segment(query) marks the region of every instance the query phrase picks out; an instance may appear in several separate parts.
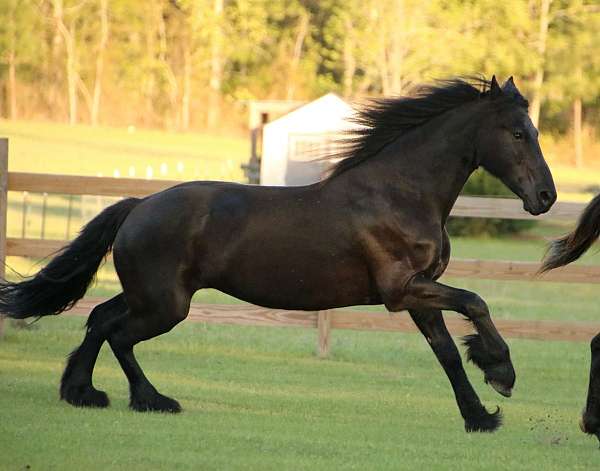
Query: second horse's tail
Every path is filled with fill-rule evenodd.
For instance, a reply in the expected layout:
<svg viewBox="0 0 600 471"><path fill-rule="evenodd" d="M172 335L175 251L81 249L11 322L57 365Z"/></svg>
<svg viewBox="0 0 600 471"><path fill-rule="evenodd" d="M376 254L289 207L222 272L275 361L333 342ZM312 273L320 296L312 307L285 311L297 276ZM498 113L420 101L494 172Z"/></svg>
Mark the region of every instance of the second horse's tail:
<svg viewBox="0 0 600 471"><path fill-rule="evenodd" d="M545 272L568 264L576 260L587 251L600 235L600 193L591 201L582 214L574 231L561 238L556 240L551 243L544 258L540 272Z"/></svg>
<svg viewBox="0 0 600 471"><path fill-rule="evenodd" d="M41 270L34 277L18 282L8 282L0 279L0 313L12 318L19 319L36 316L56 315L72 307L86 292L104 258L111 249L119 228L130 212L142 200L130 197L107 208L85 226L77 237L65 247Z"/></svg>

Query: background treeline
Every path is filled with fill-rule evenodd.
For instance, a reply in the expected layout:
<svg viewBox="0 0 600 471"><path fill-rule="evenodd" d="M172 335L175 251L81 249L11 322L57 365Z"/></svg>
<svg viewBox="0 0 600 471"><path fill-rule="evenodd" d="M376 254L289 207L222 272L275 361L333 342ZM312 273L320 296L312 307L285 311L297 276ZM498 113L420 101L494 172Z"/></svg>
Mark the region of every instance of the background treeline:
<svg viewBox="0 0 600 471"><path fill-rule="evenodd" d="M402 93L415 83L455 74L515 75L531 102L531 116L544 130L563 134L572 130L580 143L583 131L600 126L600 53L600 6L597 1L565 0L320 0L1 0L0 5L0 112L5 118L40 118L97 124L154 126L182 130L230 126L242 123L244 100L259 98L308 99L332 90L346 97Z"/></svg>

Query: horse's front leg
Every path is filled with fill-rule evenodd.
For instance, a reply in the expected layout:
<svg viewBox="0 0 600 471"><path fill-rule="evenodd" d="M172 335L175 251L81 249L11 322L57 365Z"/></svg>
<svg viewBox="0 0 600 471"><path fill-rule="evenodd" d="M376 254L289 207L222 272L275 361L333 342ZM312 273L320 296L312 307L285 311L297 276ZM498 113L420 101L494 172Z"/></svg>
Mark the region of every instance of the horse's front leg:
<svg viewBox="0 0 600 471"><path fill-rule="evenodd" d="M428 342L448 377L453 388L458 406L465 423L465 431L470 432L474 431L489 432L495 431L501 424L501 417L499 409L490 414L483 406L469 381L465 371L457 348L445 325L441 310L434 310L421 311L409 310L411 317Z"/></svg>
<svg viewBox="0 0 600 471"><path fill-rule="evenodd" d="M586 433L594 435L600 440L600 332L591 342L591 362L588 393L585 407L580 422L581 430Z"/></svg>
<svg viewBox="0 0 600 471"><path fill-rule="evenodd" d="M467 346L467 357L484 372L486 381L498 392L506 397L510 397L515 381L515 373L510 357L509 348L492 322L487 305L478 295L472 292L447 286L420 275L411 280L402 291L386 299L386 307L393 312L404 309L419 311L434 309L456 311L466 316L474 325L478 333L467 337L465 342Z"/></svg>

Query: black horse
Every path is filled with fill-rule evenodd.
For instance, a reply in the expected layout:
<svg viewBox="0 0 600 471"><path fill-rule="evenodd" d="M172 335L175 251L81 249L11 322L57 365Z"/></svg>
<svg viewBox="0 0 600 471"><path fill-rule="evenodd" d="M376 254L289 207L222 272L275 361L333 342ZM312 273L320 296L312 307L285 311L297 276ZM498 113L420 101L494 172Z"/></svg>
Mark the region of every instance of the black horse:
<svg viewBox="0 0 600 471"><path fill-rule="evenodd" d="M597 195L588 205L582 214L575 230L567 235L551 243L545 257L540 271L545 272L573 262L582 256L600 236L600 195ZM600 333L591 340L591 361L588 393L585 407L580 422L581 431L596 436L600 441Z"/></svg>
<svg viewBox="0 0 600 471"><path fill-rule="evenodd" d="M500 425L500 413L487 413L468 380L457 349L443 322L442 309L462 313L474 324L478 334L467 337L468 358L484 371L485 381L502 394L509 397L516 378L507 346L493 324L486 304L477 294L438 283L451 255L445 226L448 215L469 175L480 165L498 177L523 200L524 208L535 216L548 210L557 198L553 181L538 144L537 133L527 114L527 103L510 78L501 88L494 77L491 81L454 79L421 89L412 97L376 100L357 113L360 130L346 141L338 157L343 157L326 179L313 185L292 188L250 186L217 182L188 182L142 199L126 199L108 208L84 227L79 236L32 278L16 283L0 284L0 311L14 318L58 314L71 307L85 292L105 255L111 248L123 292L92 310L83 342L70 356L61 382L60 397L75 406L107 407L107 394L92 387L92 373L100 347L107 340L130 383L131 409L180 412L177 401L159 394L143 373L133 354L134 344L161 335L186 318L194 291L210 287L264 307L313 311L359 304L384 304L390 312L408 310L449 377L467 431L493 431Z"/></svg>

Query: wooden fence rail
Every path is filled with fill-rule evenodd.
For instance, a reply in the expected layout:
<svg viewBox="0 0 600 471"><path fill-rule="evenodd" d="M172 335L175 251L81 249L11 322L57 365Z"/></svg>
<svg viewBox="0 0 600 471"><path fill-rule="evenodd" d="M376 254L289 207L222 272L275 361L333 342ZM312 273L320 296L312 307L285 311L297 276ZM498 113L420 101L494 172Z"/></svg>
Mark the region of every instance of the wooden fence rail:
<svg viewBox="0 0 600 471"><path fill-rule="evenodd" d="M98 177L11 172L8 176L8 191L24 191L42 193L53 193L71 195L128 196L143 197L184 182L179 181L134 179L128 178ZM452 216L479 218L528 219L544 219L574 221L584 208L586 204L569 202L557 202L548 213L538 216L533 216L523 210L521 200L513 198L500 198L460 196L451 212Z"/></svg>
<svg viewBox="0 0 600 471"><path fill-rule="evenodd" d="M478 197L460 196L454 206L451 212L452 216L468 217L473 218L492 218L526 220L545 220L572 221L576 220L584 208L587 204L574 202L556 202L548 212L542 215L534 216L528 213L523 209L521 200L513 198Z"/></svg>
<svg viewBox="0 0 600 471"><path fill-rule="evenodd" d="M22 191L71 195L120 196L143 197L163 190L183 182L179 181L135 179L129 178L99 177L45 174L13 172L8 174L8 191Z"/></svg>
<svg viewBox="0 0 600 471"><path fill-rule="evenodd" d="M39 174L16 172L8 173L8 139L0 139L0 277L4 277L5 257L9 255L44 258L55 252L69 242L64 240L48 240L6 237L7 191L24 191L36 193L51 193L72 195L123 196L143 197L183 182L174 181ZM569 266L538 277L539 264L531 262L473 260L452 259L446 272L446 276L501 280L532 280L557 282L600 283L600 266ZM470 197L460 196L450 215L465 217L519 219L535 219L523 210L521 201L517 199ZM339 315L325 311L311 315L316 319L319 332L319 351L324 355L329 349L329 331L342 325ZM549 213L535 218L568 221L576 220L586 204L557 202ZM280 314L289 324L307 322L311 313L291 311L284 315ZM360 320L359 324L365 326L374 321L376 317ZM0 315L0 337L2 334L2 319ZM355 314L349 314L349 319Z"/></svg>
<svg viewBox="0 0 600 471"><path fill-rule="evenodd" d="M187 321L219 324L311 328L319 331L317 349L320 355L328 352L330 339L329 334L332 329L340 329L364 331L419 332L407 313L392 313L372 311L364 312L348 309L339 309L317 312L293 311L272 309L246 304L192 304L188 316ZM529 320L518 320L496 319L495 323L502 334L510 338L588 341L600 330L600 322ZM452 335L464 335L472 332L471 326L458 315L451 314L444 317ZM107 299L85 298L66 314L81 316L87 316L94 307Z"/></svg>

